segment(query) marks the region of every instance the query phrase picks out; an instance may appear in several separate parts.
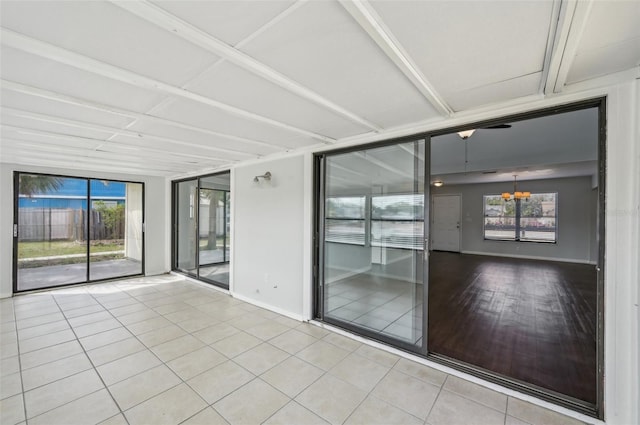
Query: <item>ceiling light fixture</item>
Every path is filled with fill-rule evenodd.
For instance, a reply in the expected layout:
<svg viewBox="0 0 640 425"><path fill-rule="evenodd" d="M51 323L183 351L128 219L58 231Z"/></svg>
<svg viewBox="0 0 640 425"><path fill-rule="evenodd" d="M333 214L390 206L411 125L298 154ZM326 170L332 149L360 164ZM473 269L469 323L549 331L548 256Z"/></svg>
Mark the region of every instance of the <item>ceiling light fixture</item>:
<svg viewBox="0 0 640 425"><path fill-rule="evenodd" d="M439 180L437 180L433 182L433 185L436 187L440 187L444 185L443 181Z"/></svg>
<svg viewBox="0 0 640 425"><path fill-rule="evenodd" d="M517 175L513 175L514 179L514 189L513 193L505 192L502 193L501 196L505 201L516 200L522 200L522 199L526 200L530 198L531 194L531 193L527 191L523 192L517 190Z"/></svg>
<svg viewBox="0 0 640 425"><path fill-rule="evenodd" d="M461 131L457 133L463 140L465 140L472 136L476 130L474 129L471 129L467 130Z"/></svg>

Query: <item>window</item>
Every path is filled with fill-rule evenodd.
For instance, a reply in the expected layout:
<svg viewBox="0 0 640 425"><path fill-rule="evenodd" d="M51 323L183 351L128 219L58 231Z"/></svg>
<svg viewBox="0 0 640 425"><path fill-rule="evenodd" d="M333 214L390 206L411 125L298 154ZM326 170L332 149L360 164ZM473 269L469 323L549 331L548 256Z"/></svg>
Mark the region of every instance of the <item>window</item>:
<svg viewBox="0 0 640 425"><path fill-rule="evenodd" d="M424 196L420 194L373 196L371 207L371 246L379 246L419 250L423 249L422 237L423 233L424 203Z"/></svg>
<svg viewBox="0 0 640 425"><path fill-rule="evenodd" d="M500 195L484 195L484 238L491 240L505 240L555 243L557 239L557 193L533 193L529 199L523 200L504 201Z"/></svg>
<svg viewBox="0 0 640 425"><path fill-rule="evenodd" d="M359 245L365 245L365 196L358 197L333 197L327 198L326 203L325 240L329 242L335 242Z"/></svg>

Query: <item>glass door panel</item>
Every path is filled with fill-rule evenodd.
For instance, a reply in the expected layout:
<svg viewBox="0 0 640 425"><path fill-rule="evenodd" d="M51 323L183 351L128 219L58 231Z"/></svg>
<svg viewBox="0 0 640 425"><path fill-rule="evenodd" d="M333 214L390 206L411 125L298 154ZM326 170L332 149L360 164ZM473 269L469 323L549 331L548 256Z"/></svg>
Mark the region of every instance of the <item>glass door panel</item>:
<svg viewBox="0 0 640 425"><path fill-rule="evenodd" d="M176 237L175 241L176 245L175 267L184 272L195 275L197 274L197 216L198 196L197 179L176 183L175 188L175 197Z"/></svg>
<svg viewBox="0 0 640 425"><path fill-rule="evenodd" d="M390 340L417 351L423 348L423 332L424 260L423 256L424 236L424 172L424 141L416 141L359 151L325 156L324 164L323 247L322 266L323 278L323 318L374 336L384 340Z"/></svg>
<svg viewBox="0 0 640 425"><path fill-rule="evenodd" d="M47 175L19 173L18 178L17 221L17 243L18 247L16 286L17 291L22 291L83 282L87 281L87 180Z"/></svg>
<svg viewBox="0 0 640 425"><path fill-rule="evenodd" d="M91 237L90 248L90 280L96 280L134 275L142 273L143 209L143 185L139 183L128 183L116 181L100 180L90 180L90 201L91 209L89 217L89 232Z"/></svg>
<svg viewBox="0 0 640 425"><path fill-rule="evenodd" d="M214 282L227 287L229 283L229 265L228 246L229 242L228 227L230 192L230 173L220 175L208 176L200 179L199 208L199 279Z"/></svg>

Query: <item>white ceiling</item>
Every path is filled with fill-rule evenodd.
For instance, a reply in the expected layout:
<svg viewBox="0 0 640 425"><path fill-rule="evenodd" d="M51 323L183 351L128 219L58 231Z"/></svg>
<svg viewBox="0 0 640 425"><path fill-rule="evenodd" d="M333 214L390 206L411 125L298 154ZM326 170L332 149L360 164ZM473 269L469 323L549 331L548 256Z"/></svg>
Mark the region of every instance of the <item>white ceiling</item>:
<svg viewBox="0 0 640 425"><path fill-rule="evenodd" d="M341 143L344 139L370 134L380 134L430 121L438 122L462 112L531 95L562 92L568 85L638 67L640 60L640 1L567 1L285 1L4 1L0 2L1 27L1 109L0 162L147 175L172 176L214 168L290 150Z"/></svg>

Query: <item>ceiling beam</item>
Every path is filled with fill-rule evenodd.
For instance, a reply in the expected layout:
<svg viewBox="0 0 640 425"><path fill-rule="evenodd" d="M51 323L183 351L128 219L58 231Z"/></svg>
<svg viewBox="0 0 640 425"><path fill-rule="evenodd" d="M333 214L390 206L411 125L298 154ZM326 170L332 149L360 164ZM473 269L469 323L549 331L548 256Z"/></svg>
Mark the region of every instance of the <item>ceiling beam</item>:
<svg viewBox="0 0 640 425"><path fill-rule="evenodd" d="M164 173L173 173L181 171L185 168L174 165L167 165L159 163L151 163L142 159L138 161L130 160L121 161L121 157L115 161L107 156L97 156L89 155L91 152L84 154L80 153L64 152L57 148L51 148L47 150L37 151L28 148L30 144L26 143L24 147L7 146L3 146L3 157L12 155L16 158L23 160L31 160L38 159L37 163L43 160L58 161L60 167L69 168L75 168L81 164L87 165L88 163L115 168L136 168L138 172L143 171L160 171ZM71 163L74 167L69 167Z"/></svg>
<svg viewBox="0 0 640 425"><path fill-rule="evenodd" d="M222 41L169 13L165 10L145 0L139 1L113 1L114 4L147 21L222 58L298 96L321 106L335 114L347 119L359 125L378 132L382 130L380 126L361 117L326 98L270 67Z"/></svg>
<svg viewBox="0 0 640 425"><path fill-rule="evenodd" d="M314 139L327 144L334 144L336 140L330 137L306 130L254 113L224 103L207 97L133 72L71 51L15 32L2 27L0 35L4 45L88 72L128 84L133 86L199 103L248 120Z"/></svg>
<svg viewBox="0 0 640 425"><path fill-rule="evenodd" d="M69 140L79 142L87 142L100 144L93 149L99 149L103 146L119 147L130 152L137 150L144 151L143 155L149 152L158 153L168 155L173 158L177 156L181 157L201 159L218 163L233 162L233 161L197 154L193 154L182 152L170 151L144 146L138 147L128 144L115 141L104 142L104 140L59 133L3 124L1 128L11 130L23 135L28 135L44 137L61 140Z"/></svg>
<svg viewBox="0 0 640 425"><path fill-rule="evenodd" d="M113 137L118 135L132 138L139 140L149 141L149 139L161 141L172 144L191 147L198 149L216 152L221 152L233 155L238 155L248 157L256 157L261 155L252 154L241 151L215 147L193 142L188 142L140 132L125 130L117 128L83 122L45 115L2 106L2 111L11 116L25 118L40 122L56 124L76 128L90 130L113 134L110 138L105 138L104 142L110 142ZM234 162L234 160L226 158L217 158L220 160Z"/></svg>
<svg viewBox="0 0 640 425"><path fill-rule="evenodd" d="M593 4L593 0L566 0L561 3L553 47L545 82L544 93L549 94L558 93L562 91L565 85L567 77L576 55L583 32L588 20Z"/></svg>
<svg viewBox="0 0 640 425"><path fill-rule="evenodd" d="M446 102L422 73L419 68L370 4L365 0L350 0L339 2L397 67L432 105L441 115L449 116L455 112Z"/></svg>
<svg viewBox="0 0 640 425"><path fill-rule="evenodd" d="M400 176L411 180L412 182L415 178L415 176L404 171L396 168L388 164L383 161L373 157L371 155L367 155L361 152L355 152L355 156L356 156L377 166Z"/></svg>
<svg viewBox="0 0 640 425"><path fill-rule="evenodd" d="M206 161L193 161L177 159L173 157L152 155L145 151L135 152L127 152L124 158L123 153L114 151L97 149L91 146L83 147L71 146L60 143L54 143L30 140L24 140L13 137L5 137L2 142L3 150L21 150L28 155L38 153L63 154L70 158L76 157L83 158L99 158L108 159L117 163L134 163L143 168L153 163L179 171L183 169L181 166L192 166L198 164L206 165Z"/></svg>
<svg viewBox="0 0 640 425"><path fill-rule="evenodd" d="M140 113L112 106L101 104L84 99L70 96L47 90L26 85L12 81L1 79L0 84L1 88L7 90L32 96L94 110L109 114L122 116L136 119L140 121L149 121L161 125L166 125L200 133L206 135L232 140L237 142L259 146L275 150L279 150L278 148L292 149L294 146L288 146L277 143L264 142L233 135L226 134L176 121L147 114Z"/></svg>

